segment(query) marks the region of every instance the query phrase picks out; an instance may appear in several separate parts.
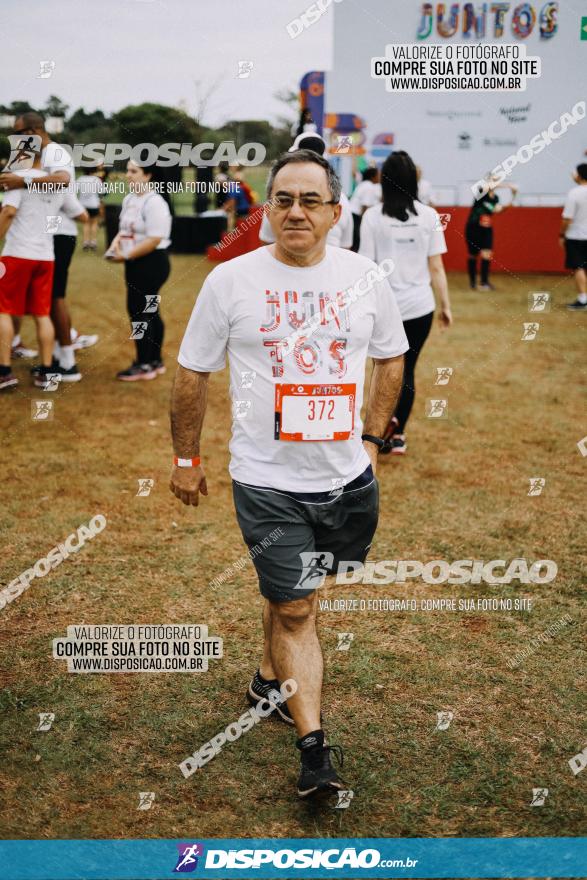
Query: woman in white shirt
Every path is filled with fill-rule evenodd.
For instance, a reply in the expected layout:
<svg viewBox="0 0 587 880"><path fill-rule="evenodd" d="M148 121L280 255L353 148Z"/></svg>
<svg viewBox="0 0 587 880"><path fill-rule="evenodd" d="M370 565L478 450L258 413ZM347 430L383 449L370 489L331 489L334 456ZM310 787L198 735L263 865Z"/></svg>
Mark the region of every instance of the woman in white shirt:
<svg viewBox="0 0 587 880"><path fill-rule="evenodd" d="M164 325L159 312L160 291L170 274L169 251L172 220L165 183L159 179L157 166L142 167L130 160L126 170L130 192L124 197L119 223L119 231L105 255L107 259L125 263L125 277L127 288L127 307L136 348L136 359L129 368L118 373L117 378L122 381L150 380L165 372L161 354L164 331Z"/></svg>
<svg viewBox="0 0 587 880"><path fill-rule="evenodd" d="M83 225L83 249L96 251L97 247L97 230L100 211L101 197L105 187L98 174L99 168L89 168L87 174L82 175L76 180L79 201L87 212L89 218Z"/></svg>
<svg viewBox="0 0 587 880"><path fill-rule="evenodd" d="M353 192L350 199L350 205L353 216L353 242L352 249L355 253L359 250L360 230L362 218L366 210L380 203L381 199L381 186L379 182L379 170L373 166L363 170L362 179Z"/></svg>
<svg viewBox="0 0 587 880"><path fill-rule="evenodd" d="M439 319L443 328L449 327L452 321L447 281L441 255L447 250L440 220L435 210L417 201L417 169L410 157L405 151L397 151L387 158L381 170L382 203L367 210L363 215L361 227L360 253L379 263L392 259L395 267L388 280L397 301L410 347L405 356L403 387L385 436L389 443L384 451L402 455L407 449L405 427L413 405L415 393L415 368L418 357L431 329L435 305L434 293L440 301Z"/></svg>

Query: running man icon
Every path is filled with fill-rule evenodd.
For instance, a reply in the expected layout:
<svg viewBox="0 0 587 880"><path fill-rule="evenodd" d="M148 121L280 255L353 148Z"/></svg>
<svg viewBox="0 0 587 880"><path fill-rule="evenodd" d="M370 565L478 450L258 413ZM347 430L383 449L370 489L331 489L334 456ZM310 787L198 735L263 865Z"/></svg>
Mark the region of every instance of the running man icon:
<svg viewBox="0 0 587 880"><path fill-rule="evenodd" d="M299 554L302 565L302 572L298 583L294 589L308 589L310 585L312 589L320 587L323 583L332 566L334 559L333 553L327 552L321 553L311 552L303 552ZM319 583L314 582L319 579Z"/></svg>

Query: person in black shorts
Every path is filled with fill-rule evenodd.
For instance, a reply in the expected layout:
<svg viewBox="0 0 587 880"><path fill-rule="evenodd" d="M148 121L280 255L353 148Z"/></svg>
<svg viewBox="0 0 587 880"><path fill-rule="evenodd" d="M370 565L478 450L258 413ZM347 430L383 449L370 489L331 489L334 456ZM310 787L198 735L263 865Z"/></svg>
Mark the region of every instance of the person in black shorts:
<svg viewBox="0 0 587 880"><path fill-rule="evenodd" d="M577 298L574 302L567 304L567 308L574 311L587 311L587 163L581 163L577 167L573 176L576 186L569 191L563 208L559 240L565 249L565 268L573 270L577 294Z"/></svg>
<svg viewBox="0 0 587 880"><path fill-rule="evenodd" d="M496 184L489 177L488 182L490 188L483 187L473 203L465 228L465 236L469 255L468 262L468 270L471 289L485 291L494 290L489 280L490 263L493 255L493 216L504 211L514 202L518 189L514 183ZM507 188L512 191L512 199L509 205L501 205L495 190L500 187ZM477 256L481 255L480 274L481 285L477 286Z"/></svg>
<svg viewBox="0 0 587 880"><path fill-rule="evenodd" d="M316 628L317 593L326 575L336 573L341 562L360 569L369 551L378 520L377 457L386 423L400 391L404 352L409 348L399 310L384 273L370 259L326 243L328 232L340 219L341 182L327 161L312 150L300 150L281 156L271 169L267 189L267 211L275 242L221 264L208 275L199 294L180 349L171 407L174 461L169 488L184 504L195 505L208 491L201 460L200 435L205 412L209 373L224 370L228 354L233 410L230 469L237 520L255 566L264 603L263 616L264 641L261 661L248 686L247 698L256 705L270 704L281 719L295 726L302 760L297 792L301 798L346 787L330 760L339 751L326 741L321 718L323 658ZM367 357L375 359L363 426L360 413ZM325 302L337 302L338 293L358 286L363 293L326 311ZM279 688L293 680L297 689L284 700ZM374 284L362 285L369 274Z"/></svg>

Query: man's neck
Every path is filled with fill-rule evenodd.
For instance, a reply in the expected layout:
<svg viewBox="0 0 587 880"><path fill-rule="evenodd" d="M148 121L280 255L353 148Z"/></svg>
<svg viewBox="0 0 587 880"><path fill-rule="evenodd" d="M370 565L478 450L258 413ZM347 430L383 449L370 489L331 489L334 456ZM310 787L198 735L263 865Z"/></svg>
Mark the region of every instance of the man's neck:
<svg viewBox="0 0 587 880"><path fill-rule="evenodd" d="M275 244L270 246L272 255L278 260L289 266L302 267L309 267L317 264L321 262L325 255L325 243L321 242L319 246L307 253L303 254L294 254L276 242Z"/></svg>

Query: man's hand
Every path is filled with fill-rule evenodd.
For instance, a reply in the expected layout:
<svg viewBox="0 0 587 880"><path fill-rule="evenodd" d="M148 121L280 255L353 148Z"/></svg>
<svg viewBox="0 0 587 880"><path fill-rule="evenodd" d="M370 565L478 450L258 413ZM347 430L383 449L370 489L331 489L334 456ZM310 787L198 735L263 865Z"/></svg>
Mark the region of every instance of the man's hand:
<svg viewBox="0 0 587 880"><path fill-rule="evenodd" d="M205 474L201 465L197 467L180 467L173 465L170 481L170 489L185 505L198 506L199 502L199 492L203 495L207 496L208 492Z"/></svg>
<svg viewBox="0 0 587 880"><path fill-rule="evenodd" d="M442 331L443 330L447 329L452 325L453 321L452 314L450 307L442 306L439 312L438 316Z"/></svg>
<svg viewBox="0 0 587 880"><path fill-rule="evenodd" d="M6 191L25 187L25 180L20 176L10 172L5 172L0 174L0 190Z"/></svg>
<svg viewBox="0 0 587 880"><path fill-rule="evenodd" d="M371 465L374 475L376 472L379 449L376 445L368 441L363 441L363 446L370 460Z"/></svg>

